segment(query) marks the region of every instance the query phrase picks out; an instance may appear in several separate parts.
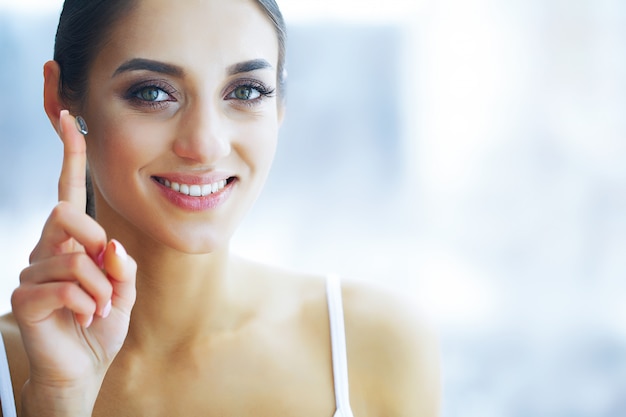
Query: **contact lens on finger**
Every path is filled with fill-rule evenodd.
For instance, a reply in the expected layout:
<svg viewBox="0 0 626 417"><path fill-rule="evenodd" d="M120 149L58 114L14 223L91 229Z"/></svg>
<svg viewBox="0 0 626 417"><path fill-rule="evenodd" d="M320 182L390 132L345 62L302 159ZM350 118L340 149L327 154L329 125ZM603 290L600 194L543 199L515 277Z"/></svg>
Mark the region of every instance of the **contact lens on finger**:
<svg viewBox="0 0 626 417"><path fill-rule="evenodd" d="M86 122L82 116L77 116L76 119L76 125L78 130L81 134L86 135L88 132L88 128Z"/></svg>

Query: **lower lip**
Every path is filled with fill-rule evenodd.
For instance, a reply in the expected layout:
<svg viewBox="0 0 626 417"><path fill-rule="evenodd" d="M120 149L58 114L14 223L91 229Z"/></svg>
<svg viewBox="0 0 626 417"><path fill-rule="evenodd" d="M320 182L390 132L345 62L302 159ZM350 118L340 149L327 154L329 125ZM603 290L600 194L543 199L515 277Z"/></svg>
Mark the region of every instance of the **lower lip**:
<svg viewBox="0 0 626 417"><path fill-rule="evenodd" d="M216 208L223 204L229 197L237 181L238 180L230 180L225 187L216 193L212 193L206 196L195 197L179 193L154 180L155 183L159 188L166 199L179 208L189 211L197 212L211 210Z"/></svg>

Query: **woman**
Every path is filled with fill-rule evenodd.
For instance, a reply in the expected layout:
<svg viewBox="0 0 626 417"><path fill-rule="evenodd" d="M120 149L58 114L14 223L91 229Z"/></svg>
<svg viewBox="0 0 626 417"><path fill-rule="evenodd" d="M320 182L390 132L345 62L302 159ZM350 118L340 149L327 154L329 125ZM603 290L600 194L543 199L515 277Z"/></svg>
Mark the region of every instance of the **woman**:
<svg viewBox="0 0 626 417"><path fill-rule="evenodd" d="M55 46L55 59L44 65L44 108L65 146L59 185L59 203L51 213L12 298L13 312L0 321L19 416L352 416L437 416L439 399L438 358L433 337L413 314L394 298L352 283L339 288L336 280L278 269L240 259L229 252L229 239L260 191L271 166L283 113L284 22L273 0L216 0L173 2L166 0L66 0L61 16ZM95 202L93 218L85 214L86 199L85 176L87 164ZM12 395L2 392L3 417L12 415ZM9 376L3 371L5 389Z"/></svg>

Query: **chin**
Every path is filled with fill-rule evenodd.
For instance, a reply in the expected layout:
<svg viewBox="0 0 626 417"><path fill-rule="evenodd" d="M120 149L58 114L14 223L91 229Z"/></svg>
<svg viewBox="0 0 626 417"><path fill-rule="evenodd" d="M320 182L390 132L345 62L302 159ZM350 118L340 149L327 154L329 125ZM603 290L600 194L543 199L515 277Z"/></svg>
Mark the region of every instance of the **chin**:
<svg viewBox="0 0 626 417"><path fill-rule="evenodd" d="M196 255L223 252L227 252L231 242L232 233L228 233L221 228L215 229L208 226L202 230L196 229L188 233L178 231L174 231L161 239L154 237L163 244L179 252L192 255Z"/></svg>

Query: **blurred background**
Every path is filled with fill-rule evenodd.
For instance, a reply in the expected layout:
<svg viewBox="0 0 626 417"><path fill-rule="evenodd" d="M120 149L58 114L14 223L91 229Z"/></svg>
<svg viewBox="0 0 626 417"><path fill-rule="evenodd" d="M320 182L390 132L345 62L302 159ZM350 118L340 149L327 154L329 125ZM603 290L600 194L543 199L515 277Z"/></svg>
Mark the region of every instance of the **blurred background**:
<svg viewBox="0 0 626 417"><path fill-rule="evenodd" d="M233 242L238 251L252 257L289 266L323 272L333 270L350 277L382 283L407 293L431 317L442 337L445 417L624 417L626 413L626 2L619 0L341 0L282 0L281 5L289 25L288 110L275 165L266 189ZM0 164L0 310L10 310L10 295L55 201L62 151L41 106L42 64L51 57L60 0L0 1Z"/></svg>

